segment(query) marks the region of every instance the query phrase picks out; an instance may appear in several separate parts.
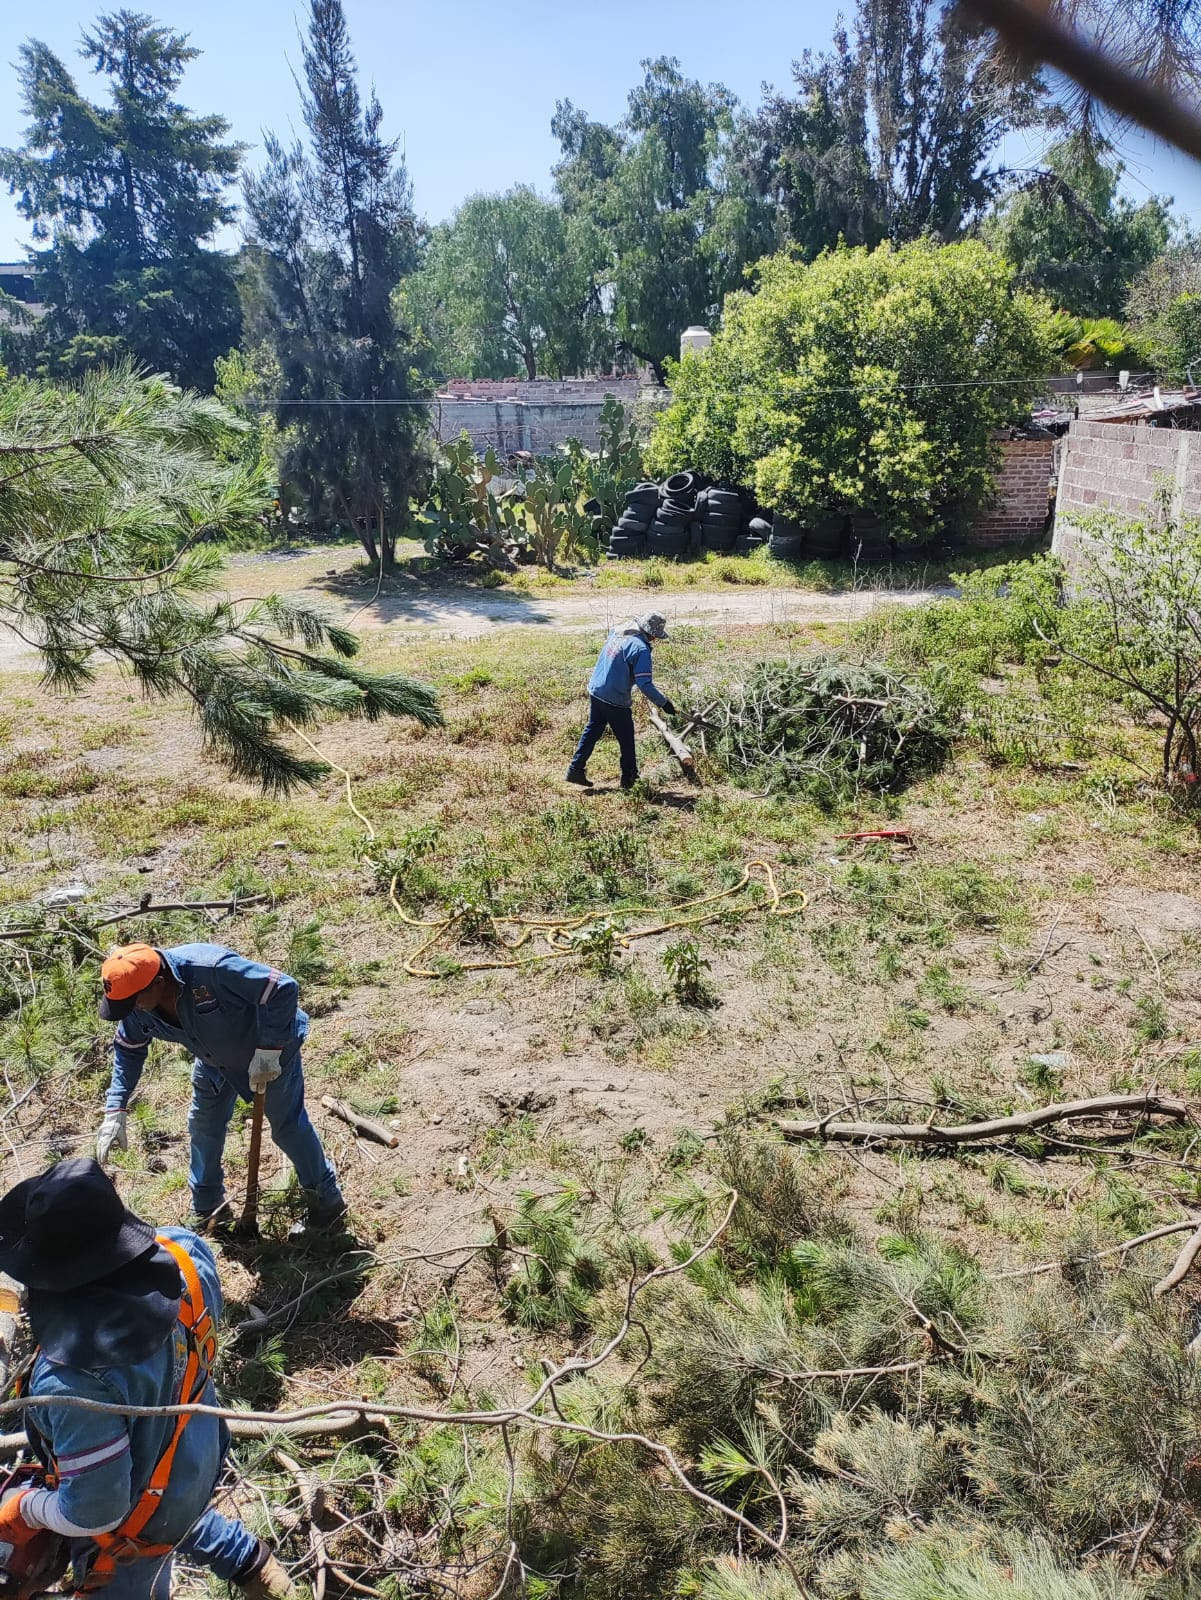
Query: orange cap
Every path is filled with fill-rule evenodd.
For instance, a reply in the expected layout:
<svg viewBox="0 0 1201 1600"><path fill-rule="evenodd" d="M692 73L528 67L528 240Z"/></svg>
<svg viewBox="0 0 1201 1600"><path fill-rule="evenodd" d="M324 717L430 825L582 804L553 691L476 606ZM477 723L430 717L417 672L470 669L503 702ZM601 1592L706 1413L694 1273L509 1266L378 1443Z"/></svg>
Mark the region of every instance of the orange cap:
<svg viewBox="0 0 1201 1600"><path fill-rule="evenodd" d="M136 943L115 949L103 962L101 972L105 1000L101 1004L101 1015L108 1020L117 1020L133 1007L122 1002L129 1002L153 983L161 971L162 958L158 950L144 943Z"/></svg>

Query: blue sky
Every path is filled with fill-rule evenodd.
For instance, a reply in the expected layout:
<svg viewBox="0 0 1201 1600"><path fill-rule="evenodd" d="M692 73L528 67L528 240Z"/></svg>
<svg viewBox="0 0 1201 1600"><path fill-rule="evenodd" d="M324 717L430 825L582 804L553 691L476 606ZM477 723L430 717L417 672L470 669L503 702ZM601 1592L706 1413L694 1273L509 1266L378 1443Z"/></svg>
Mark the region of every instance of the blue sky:
<svg viewBox="0 0 1201 1600"><path fill-rule="evenodd" d="M557 150L548 128L557 98L568 98L607 122L619 118L643 57L674 53L690 76L723 82L745 102L755 103L762 81L786 84L791 61L805 49L827 45L839 6L835 0L760 0L743 14L725 0L608 0L602 6L577 0L509 0L506 6L474 0L416 4L411 0L345 0L361 74L378 88L389 131L403 140L419 213L437 222L469 193L529 182L545 189ZM155 0L126 0L186 33L203 53L184 80L183 99L196 110L223 113L244 142L258 147L265 127L284 134L299 121L292 72L299 64L297 28L304 9L292 0ZM74 46L103 4L86 7L78 0L44 0L25 5L0 5L0 145L19 143L22 125L11 67L22 40L35 33L84 77ZM1147 140L1129 140L1129 193L1142 198L1150 191L1175 194L1180 212L1201 225L1201 167ZM0 194L0 259L19 258L28 231L8 195ZM1017 166L1036 159L1040 146L1022 137L1005 154Z"/></svg>

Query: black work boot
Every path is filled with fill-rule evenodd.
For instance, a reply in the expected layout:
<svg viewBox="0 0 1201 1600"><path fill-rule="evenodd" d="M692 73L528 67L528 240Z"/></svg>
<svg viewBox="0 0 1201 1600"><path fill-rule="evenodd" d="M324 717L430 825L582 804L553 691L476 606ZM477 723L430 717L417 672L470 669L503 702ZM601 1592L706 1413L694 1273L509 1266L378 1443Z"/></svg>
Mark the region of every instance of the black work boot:
<svg viewBox="0 0 1201 1600"><path fill-rule="evenodd" d="M236 1224L236 1219L228 1200L222 1200L217 1207L210 1211L204 1212L194 1210L188 1218L187 1227L193 1232L201 1236L222 1237L232 1232Z"/></svg>
<svg viewBox="0 0 1201 1600"><path fill-rule="evenodd" d="M565 777L566 782L585 788L592 787L591 781L581 769L569 768Z"/></svg>

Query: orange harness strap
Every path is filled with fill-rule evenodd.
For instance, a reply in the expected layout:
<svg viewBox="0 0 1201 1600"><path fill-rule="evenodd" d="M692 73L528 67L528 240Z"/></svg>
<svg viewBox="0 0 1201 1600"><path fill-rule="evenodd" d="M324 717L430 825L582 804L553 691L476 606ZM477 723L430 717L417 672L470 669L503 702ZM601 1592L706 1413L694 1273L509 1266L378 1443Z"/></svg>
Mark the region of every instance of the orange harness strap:
<svg viewBox="0 0 1201 1600"><path fill-rule="evenodd" d="M151 1476L146 1489L123 1522L110 1532L93 1536L100 1552L88 1572L83 1588L76 1593L88 1593L109 1581L119 1565L141 1558L167 1556L175 1546L168 1544L154 1544L140 1538L143 1530L158 1509L169 1482L176 1452L192 1412L177 1416L173 1433ZM180 1302L179 1321L184 1330L188 1349L178 1404L188 1404L201 1400L216 1351L215 1327L205 1303L197 1268L184 1248L167 1237L158 1234L157 1243L175 1258L184 1281L184 1293Z"/></svg>

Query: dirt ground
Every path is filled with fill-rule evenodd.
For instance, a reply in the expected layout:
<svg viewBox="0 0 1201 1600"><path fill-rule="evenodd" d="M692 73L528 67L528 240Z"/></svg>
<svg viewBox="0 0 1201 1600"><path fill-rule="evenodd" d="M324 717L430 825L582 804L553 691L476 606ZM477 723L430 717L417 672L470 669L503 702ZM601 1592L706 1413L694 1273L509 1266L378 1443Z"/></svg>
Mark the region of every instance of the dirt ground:
<svg viewBox="0 0 1201 1600"><path fill-rule="evenodd" d="M965 1111L1151 1085L1195 1094L1201 1088L1201 839L1135 788L1117 797L1102 772L998 769L970 750L903 797L869 803L834 819L799 801L759 797L702 770L701 785L686 783L648 728L639 735L648 790L623 795L614 787L615 755L603 745L593 761L598 790L568 791L561 776L584 710L583 684L607 623L659 606L645 591L541 600L389 594L386 603L326 582L329 554L239 563L234 592L331 591L341 614L366 631L372 666L409 670L438 684L446 725L429 733L406 724L341 725L323 731L321 751L350 774L354 801L377 835L372 841L346 805L346 782L336 771L312 793L272 802L229 780L205 757L179 708L144 704L125 682L107 674L84 699L56 701L18 663L4 680L0 908L12 923L39 905L80 904L92 925L149 895L154 903L259 893L269 898L230 915L142 915L90 936L101 943L210 937L282 965L310 951L303 1001L314 1018L306 1062L310 1104L352 1201L353 1239L382 1259L481 1243L521 1190L551 1187L600 1163L638 1162L662 1180L733 1118L771 1128L772 1109L907 1106L913 1116L939 1102ZM1082 1202L1169 1221L1194 1201L1198 1168L1132 1154L1126 1166L1080 1163L1069 1148L1001 1157L986 1152L950 1164L883 1150L830 1150L831 1181L870 1227L913 1203L998 1262L1031 1260ZM736 881L744 863L770 860L783 889L805 891L804 914L783 918L746 893L731 902L750 913L635 940L606 970L576 959L412 978L403 968L425 934L401 919L386 885L400 871L399 901L410 917L433 920L483 882L512 914L615 915L626 931L688 915L689 904ZM883 596L809 597L768 591L667 596L679 639L661 649L656 670L677 700L757 657L795 653L839 631ZM83 1060L57 1043L53 998L23 978L19 940L1 944L12 982L29 990L20 1039L41 1086L6 1122L5 1179L90 1143L107 1079L107 1030L96 1021ZM411 1263L375 1276L346 1301L344 1317L297 1312L287 1322L285 1370L270 1392L298 1403L315 1394L360 1393L359 1364L403 1347L408 1308L442 1280L437 1263ZM120 1160L133 1202L162 1223L186 1212L187 1064L170 1051L146 1071L130 1154ZM662 963L672 940L695 937L716 1004L681 1003ZM251 1261L230 1258L231 1304L275 1304L295 1290ZM324 1094L384 1119L400 1141L394 1150L357 1137L319 1105ZM509 1369L526 1354L480 1319L470 1370ZM282 1244L294 1207L274 1152L267 1231ZM455 962L508 958L493 943L452 939L443 952ZM911 845L864 844L842 836L875 825L904 826ZM229 1144L229 1180L238 1196L247 1134L235 1126ZM471 1271L454 1279L471 1306ZM411 830L425 826L437 837L425 847Z"/></svg>

